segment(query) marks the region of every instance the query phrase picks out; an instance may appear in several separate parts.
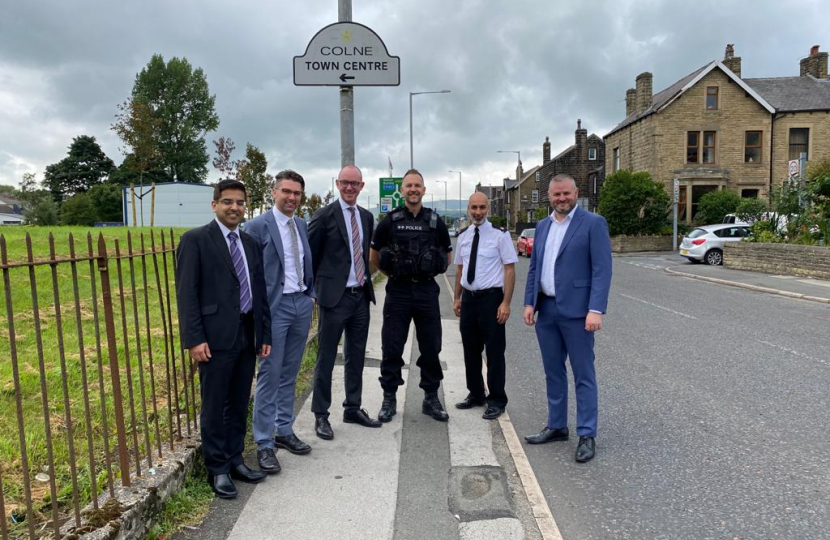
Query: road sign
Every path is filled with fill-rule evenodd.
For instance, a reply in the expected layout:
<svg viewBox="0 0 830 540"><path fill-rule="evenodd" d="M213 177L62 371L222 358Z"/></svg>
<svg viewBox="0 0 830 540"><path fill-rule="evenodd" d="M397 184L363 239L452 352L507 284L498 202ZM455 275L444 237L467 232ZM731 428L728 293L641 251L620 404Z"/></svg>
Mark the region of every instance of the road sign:
<svg viewBox="0 0 830 540"><path fill-rule="evenodd" d="M400 59L396 56L390 56L381 38L371 29L361 24L352 22L340 22L324 27L310 41L304 55L294 57L294 84L298 86L398 86L400 82Z"/></svg>
<svg viewBox="0 0 830 540"><path fill-rule="evenodd" d="M678 179L674 179L673 182L673 186L674 200L677 201L679 193L679 189L680 183Z"/></svg>
<svg viewBox="0 0 830 540"><path fill-rule="evenodd" d="M396 208L404 204L404 198L401 192L402 177L379 178L379 196L381 203L380 213L387 213Z"/></svg>
<svg viewBox="0 0 830 540"><path fill-rule="evenodd" d="M792 178L798 176L800 171L800 167L799 160L789 160L788 165L789 174Z"/></svg>

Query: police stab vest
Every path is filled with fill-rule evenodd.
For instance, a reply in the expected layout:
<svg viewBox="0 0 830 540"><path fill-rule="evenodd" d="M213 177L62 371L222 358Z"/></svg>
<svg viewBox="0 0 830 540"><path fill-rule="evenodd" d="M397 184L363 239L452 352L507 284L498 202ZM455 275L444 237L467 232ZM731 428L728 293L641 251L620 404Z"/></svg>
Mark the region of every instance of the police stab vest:
<svg viewBox="0 0 830 540"><path fill-rule="evenodd" d="M381 250L381 268L395 278L424 278L433 277L446 271L447 267L447 258L446 251L439 246L437 230L438 214L428 208L423 208L421 216L414 220L407 220L405 207L399 207L388 214L392 222L391 229L391 239L388 247Z"/></svg>

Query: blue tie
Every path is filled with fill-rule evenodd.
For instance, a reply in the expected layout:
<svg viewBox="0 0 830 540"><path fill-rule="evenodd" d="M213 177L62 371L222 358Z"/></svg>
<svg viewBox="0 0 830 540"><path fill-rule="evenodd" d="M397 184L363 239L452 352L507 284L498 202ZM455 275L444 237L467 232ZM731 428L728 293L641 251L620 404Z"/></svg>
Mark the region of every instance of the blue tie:
<svg viewBox="0 0 830 540"><path fill-rule="evenodd" d="M230 241L230 252L233 264L240 286L240 309L243 314L251 311L251 295L248 281L248 277L243 259L243 252L238 248L237 243L238 236L236 232L231 232L227 235Z"/></svg>

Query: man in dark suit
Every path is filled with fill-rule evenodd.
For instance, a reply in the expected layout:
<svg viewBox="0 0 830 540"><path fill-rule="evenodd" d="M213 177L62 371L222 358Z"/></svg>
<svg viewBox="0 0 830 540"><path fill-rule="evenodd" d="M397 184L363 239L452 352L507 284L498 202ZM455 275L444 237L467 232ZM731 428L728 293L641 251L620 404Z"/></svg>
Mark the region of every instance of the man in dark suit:
<svg viewBox="0 0 830 540"><path fill-rule="evenodd" d="M301 202L305 184L302 176L291 169L277 173L272 190L275 206L246 224L246 230L263 250L267 299L271 315L271 333L274 345L269 355L259 361L253 417L253 429L260 469L272 474L279 473L281 467L276 457L275 448L281 448L295 454L308 454L312 448L296 436L293 429L296 380L307 341L316 294L314 290L310 248L308 244L306 223L294 215Z"/></svg>
<svg viewBox="0 0 830 540"><path fill-rule="evenodd" d="M244 184L234 180L222 180L215 186L212 206L216 218L205 226L188 231L181 238L177 251L177 296L182 346L198 364L202 402L200 424L204 459L213 491L221 498L236 498L237 492L232 479L254 483L265 479L265 473L248 469L242 458L251 385L255 368L255 357L269 356L271 349L271 322L267 301L261 249L249 235L237 229L245 214L246 192Z"/></svg>
<svg viewBox="0 0 830 540"><path fill-rule="evenodd" d="M340 195L338 199L315 213L309 225L309 236L320 315L319 324L319 345L314 382L314 390L311 408L316 418L315 428L317 436L326 440L333 439L333 432L328 419L331 402L332 374L339 341L345 330L344 352L346 397L343 403L344 409L343 421L369 427L381 427L381 422L372 418L361 408L362 382L365 353L369 324L369 302L375 301L369 268L369 246L374 230L374 219L370 212L357 206L357 198L364 185L361 172L356 166L345 166L338 175L337 185Z"/></svg>
<svg viewBox="0 0 830 540"><path fill-rule="evenodd" d="M579 437L575 458L577 462L587 462L595 456L595 440L597 428L598 404L596 376L594 366L594 333L601 329L603 315L606 311L612 275L611 247L607 224L604 218L576 207L578 191L573 177L561 174L551 178L548 195L554 213L537 224L525 293L524 323L535 326L546 376L548 408L547 426L539 433L524 438L531 444L568 440L567 406L568 390L566 361L569 357L573 373L577 403L577 433ZM537 311L539 320L533 322Z"/></svg>

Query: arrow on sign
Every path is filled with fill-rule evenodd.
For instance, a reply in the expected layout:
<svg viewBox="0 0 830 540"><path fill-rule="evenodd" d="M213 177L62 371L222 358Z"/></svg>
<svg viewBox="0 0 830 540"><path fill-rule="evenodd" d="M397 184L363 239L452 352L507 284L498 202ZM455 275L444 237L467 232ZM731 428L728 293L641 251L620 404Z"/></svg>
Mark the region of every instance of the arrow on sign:
<svg viewBox="0 0 830 540"><path fill-rule="evenodd" d="M345 82L348 80L352 80L356 78L353 76L348 76L344 73L338 78L342 81L340 82Z"/></svg>

